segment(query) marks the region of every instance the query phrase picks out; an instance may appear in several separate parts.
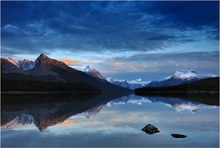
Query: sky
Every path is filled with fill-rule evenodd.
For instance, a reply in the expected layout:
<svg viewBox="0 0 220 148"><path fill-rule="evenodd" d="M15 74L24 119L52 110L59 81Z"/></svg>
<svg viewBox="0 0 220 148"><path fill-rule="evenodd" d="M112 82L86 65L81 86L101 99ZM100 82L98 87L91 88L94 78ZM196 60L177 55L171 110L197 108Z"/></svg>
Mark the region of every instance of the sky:
<svg viewBox="0 0 220 148"><path fill-rule="evenodd" d="M1 55L22 59L24 58L34 60L42 53L50 57L63 61L71 67L81 70L88 65L97 69L106 77L111 77L117 79L127 79L125 80L141 79L145 81L161 79L170 75L177 71L181 71L186 72L192 69L202 73L210 73L219 75L219 5L217 1L181 1L177 2L171 1L106 1L82 1L78 2L74 1L57 1L15 2L5 1L1 3Z"/></svg>

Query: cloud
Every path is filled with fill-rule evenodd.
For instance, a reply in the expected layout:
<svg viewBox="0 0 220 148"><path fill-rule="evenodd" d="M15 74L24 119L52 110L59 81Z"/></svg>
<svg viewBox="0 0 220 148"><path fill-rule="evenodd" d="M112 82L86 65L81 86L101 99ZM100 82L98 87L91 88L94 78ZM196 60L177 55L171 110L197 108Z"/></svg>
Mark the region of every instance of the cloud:
<svg viewBox="0 0 220 148"><path fill-rule="evenodd" d="M63 58L59 59L56 59L63 62L68 65L71 65L76 63L80 63L80 61L79 60L75 60L70 58Z"/></svg>
<svg viewBox="0 0 220 148"><path fill-rule="evenodd" d="M140 77L141 78L148 81L153 80L159 80L172 74L176 71L187 71L191 69L195 69L200 73L209 73L219 75L218 69L219 67L219 52L188 52L184 53L138 53L131 56L126 57L122 57L124 56L107 59L103 62L97 63L97 67L99 64L100 70L104 76L109 77L109 76L115 78L122 79L127 78L128 80L132 80Z"/></svg>
<svg viewBox="0 0 220 148"><path fill-rule="evenodd" d="M186 71L190 69L195 69L202 72L218 74L218 62L219 18L219 7L218 2L213 2L203 1L199 2L185 1L178 2L158 1L153 2L149 1L113 1L79 2L75 1L33 2L10 2L4 1L2 4L1 40L2 46L1 55L21 57L29 56L36 57L41 53L44 53L51 57L63 60L65 63L75 68L81 69L86 65L90 65L98 69L107 77L111 77L119 79L132 79L141 78L145 80L159 79L172 73L177 70Z"/></svg>
<svg viewBox="0 0 220 148"><path fill-rule="evenodd" d="M55 125L56 126L69 126L80 125L82 122L81 121L71 120L68 119L64 121Z"/></svg>
<svg viewBox="0 0 220 148"><path fill-rule="evenodd" d="M112 51L149 51L161 49L167 49L183 42L192 42L195 40L201 40L208 43L207 39L218 40L218 2L130 2L79 2L69 1L67 2L2 2L2 48L2 52L6 54L12 53L8 51L14 50L13 54L38 54L45 51L49 53L59 50L64 50L72 52L81 51L91 51L95 52ZM200 36L194 34L196 30Z"/></svg>

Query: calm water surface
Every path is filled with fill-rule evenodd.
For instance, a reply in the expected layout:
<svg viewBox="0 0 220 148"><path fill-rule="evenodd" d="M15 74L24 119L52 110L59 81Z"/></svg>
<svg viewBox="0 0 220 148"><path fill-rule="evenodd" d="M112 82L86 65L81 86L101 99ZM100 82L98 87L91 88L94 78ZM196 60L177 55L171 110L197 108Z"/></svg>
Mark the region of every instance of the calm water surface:
<svg viewBox="0 0 220 148"><path fill-rule="evenodd" d="M2 147L41 147L45 146L56 147L67 146L90 147L120 147L124 146L133 147L155 147L153 146L166 147L218 147L219 143L219 107L214 105L207 105L187 100L175 98L151 97L141 97L134 95L130 95L119 98L103 100L103 96L92 99L84 99L78 102L79 98L75 100L40 103L35 103L31 102L14 105L11 103L3 106L2 111L1 139ZM161 131L152 135L148 135L141 130L145 125L151 123ZM177 133L187 135L187 137L182 139L178 139L171 137L170 133Z"/></svg>

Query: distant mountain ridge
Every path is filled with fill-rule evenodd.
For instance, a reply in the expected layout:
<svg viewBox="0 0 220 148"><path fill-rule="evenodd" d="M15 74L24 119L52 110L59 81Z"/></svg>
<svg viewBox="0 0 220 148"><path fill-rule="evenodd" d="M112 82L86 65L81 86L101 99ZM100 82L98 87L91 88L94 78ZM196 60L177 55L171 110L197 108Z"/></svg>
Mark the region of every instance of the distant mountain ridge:
<svg viewBox="0 0 220 148"><path fill-rule="evenodd" d="M166 78L159 81L152 81L144 86L147 87L159 87L168 86L172 86L188 83L196 81L207 78L213 77L217 77L216 75L210 74L201 74L195 71L195 70L191 70L187 72L186 73L177 71L172 75Z"/></svg>
<svg viewBox="0 0 220 148"><path fill-rule="evenodd" d="M143 87L145 82L141 81L140 79L136 80L129 81L125 80L118 80L111 78L107 78L107 81L113 84L126 88L132 89L132 90Z"/></svg>
<svg viewBox="0 0 220 148"><path fill-rule="evenodd" d="M118 80L111 78L110 77L106 78L101 74L101 72L96 69L91 67L92 66L87 65L85 69L83 69L83 73L84 72L96 78L107 81L115 85L126 88L130 89L134 89L139 88L143 86L143 84L140 84L141 80L141 79L134 80L129 82L130 81L124 80Z"/></svg>
<svg viewBox="0 0 220 148"><path fill-rule="evenodd" d="M188 72L184 73L185 72L176 71L174 74L163 79L158 81L154 81L146 82L139 79L131 81L123 80L117 80L109 77L107 78L103 77L100 71L99 71L94 68L89 67L91 66L87 66L83 71L92 76L103 80L106 80L111 83L115 85L120 86L126 88L132 89L132 90L143 87L156 87L169 86L173 86L188 83L196 81L207 78L213 77L217 77L216 75L210 74L201 74L198 72L194 70L189 70Z"/></svg>
<svg viewBox="0 0 220 148"><path fill-rule="evenodd" d="M207 78L196 81L195 81L188 83L172 86L153 87L146 87L140 88L135 90L135 93L140 94L145 94L153 92L169 93L172 94L169 92L198 92L217 92L218 94L219 90L219 77L213 77L211 78Z"/></svg>

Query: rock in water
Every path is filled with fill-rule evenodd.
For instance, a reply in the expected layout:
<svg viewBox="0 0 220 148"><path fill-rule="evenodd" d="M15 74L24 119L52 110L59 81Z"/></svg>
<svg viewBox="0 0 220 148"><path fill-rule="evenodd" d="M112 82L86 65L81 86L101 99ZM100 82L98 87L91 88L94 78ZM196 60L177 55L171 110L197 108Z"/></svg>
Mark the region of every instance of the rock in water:
<svg viewBox="0 0 220 148"><path fill-rule="evenodd" d="M178 134L171 134L172 137L177 138L186 138L187 136L186 135Z"/></svg>
<svg viewBox="0 0 220 148"><path fill-rule="evenodd" d="M141 130L148 134L150 134L150 135L161 131L157 130L159 129L157 128L151 124L149 124L147 125Z"/></svg>

